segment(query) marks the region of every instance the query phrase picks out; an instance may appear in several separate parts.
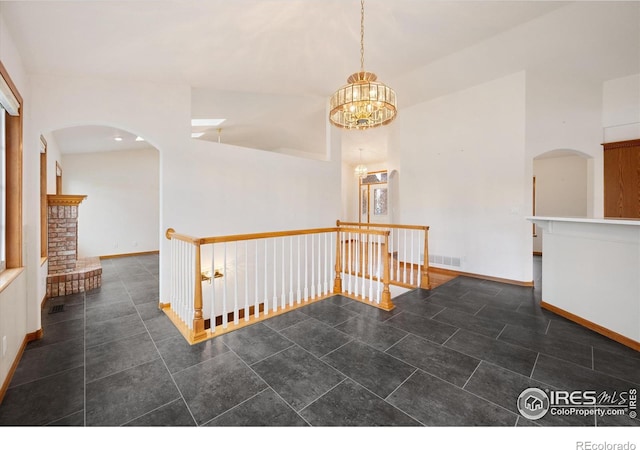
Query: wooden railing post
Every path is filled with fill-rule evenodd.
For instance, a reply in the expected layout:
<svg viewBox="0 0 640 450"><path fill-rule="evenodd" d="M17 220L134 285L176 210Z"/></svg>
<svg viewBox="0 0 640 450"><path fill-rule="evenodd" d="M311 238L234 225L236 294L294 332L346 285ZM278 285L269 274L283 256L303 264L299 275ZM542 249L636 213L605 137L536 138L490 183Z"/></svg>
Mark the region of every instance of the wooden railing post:
<svg viewBox="0 0 640 450"><path fill-rule="evenodd" d="M392 310L395 306L391 299L391 295L389 286L390 282L390 254L388 250L389 240L389 232L387 231L385 235L384 242L382 247L383 269L383 289L382 293L381 298L380 308L384 310L388 311Z"/></svg>
<svg viewBox="0 0 640 450"><path fill-rule="evenodd" d="M337 235L336 242L336 250L335 273L335 277L334 282L333 293L338 294L342 293L342 284L341 273L342 269L341 262L341 241L339 223L339 219L337 222L338 227L336 231Z"/></svg>
<svg viewBox="0 0 640 450"><path fill-rule="evenodd" d="M195 242L195 254L194 295L194 314L192 330L194 339L197 339L206 334L204 325L203 310L201 263L201 249L200 242Z"/></svg>
<svg viewBox="0 0 640 450"><path fill-rule="evenodd" d="M420 284L420 288L425 289L431 289L431 287L428 270L429 272L428 240L428 235L429 227L427 226L424 231L424 254L423 258L424 258L422 269Z"/></svg>

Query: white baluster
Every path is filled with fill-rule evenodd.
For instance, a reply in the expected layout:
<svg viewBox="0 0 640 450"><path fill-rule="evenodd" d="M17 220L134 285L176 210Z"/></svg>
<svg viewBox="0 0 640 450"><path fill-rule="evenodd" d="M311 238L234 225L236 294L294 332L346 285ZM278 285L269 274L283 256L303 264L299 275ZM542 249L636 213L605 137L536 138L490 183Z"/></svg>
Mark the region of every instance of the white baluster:
<svg viewBox="0 0 640 450"><path fill-rule="evenodd" d="M286 306L286 299L285 278L285 274L286 270L285 265L285 237L282 237L281 240L282 243L281 258L282 275L281 280L281 295L282 293L281 302L281 309L284 309Z"/></svg>
<svg viewBox="0 0 640 450"><path fill-rule="evenodd" d="M173 304L175 296L175 276L176 274L174 265L175 263L174 240L175 239L171 239L170 244L170 294L169 298L171 303Z"/></svg>
<svg viewBox="0 0 640 450"><path fill-rule="evenodd" d="M381 298L381 287L383 283L382 276L382 269L383 265L382 256L382 236L379 234L377 238L378 242L378 258L377 275L378 281L377 286L376 301L379 305Z"/></svg>
<svg viewBox="0 0 640 450"><path fill-rule="evenodd" d="M326 232L324 235L324 244L325 242L324 255L325 259L324 266L324 295L328 295L328 252L327 243L328 235Z"/></svg>
<svg viewBox="0 0 640 450"><path fill-rule="evenodd" d="M289 306L293 306L294 302L293 289L293 236L290 236L289 239L289 294Z"/></svg>
<svg viewBox="0 0 640 450"><path fill-rule="evenodd" d="M403 273L403 282L406 283L407 281L407 254L408 256L407 249L407 238L406 234L408 230L404 229L404 245L403 258L404 262Z"/></svg>
<svg viewBox="0 0 640 450"><path fill-rule="evenodd" d="M355 262L355 297L359 296L360 288L360 283L359 274L361 271L361 263L360 258L361 248L361 244L362 234L356 234Z"/></svg>
<svg viewBox="0 0 640 450"><path fill-rule="evenodd" d="M214 252L215 244L211 244L211 270L212 274L211 283L211 291L210 324L211 332L215 332L215 326L216 318L215 314L216 308L215 309L216 294L215 292L216 290L214 274L215 272L215 257Z"/></svg>
<svg viewBox="0 0 640 450"><path fill-rule="evenodd" d="M322 238L321 234L318 234L318 246L317 244L318 249L317 251L318 257L317 288L317 295L319 298L322 294L322 245L321 238Z"/></svg>
<svg viewBox="0 0 640 450"><path fill-rule="evenodd" d="M349 275L348 288L347 293L352 294L353 293L352 288L352 266L353 254L352 248L353 246L351 240L351 232L349 232L348 235L348 255L347 262L349 269L348 271Z"/></svg>
<svg viewBox="0 0 640 450"><path fill-rule="evenodd" d="M278 307L277 288L277 241L275 237L273 240L273 287L274 291L273 300L273 312L277 311Z"/></svg>
<svg viewBox="0 0 640 450"><path fill-rule="evenodd" d="M255 266L254 270L255 274L255 295L254 312L254 316L256 319L259 318L259 295L258 266L259 268L258 261L258 240L254 240L255 246Z"/></svg>
<svg viewBox="0 0 640 450"><path fill-rule="evenodd" d="M367 238L367 234L362 234L361 237L362 241L361 245L362 253L360 265L362 270L360 270L362 279L361 282L361 295L364 299L366 296L366 258Z"/></svg>
<svg viewBox="0 0 640 450"><path fill-rule="evenodd" d="M410 233L411 237L411 260L410 258L411 264L410 279L410 283L413 287L414 281L414 272L413 268L414 254L414 235L415 231L411 229Z"/></svg>
<svg viewBox="0 0 640 450"><path fill-rule="evenodd" d="M400 273L400 249L401 245L400 238L400 229L396 229L397 244L396 267L397 265L396 272L396 276L395 280L399 281L401 280Z"/></svg>
<svg viewBox="0 0 640 450"><path fill-rule="evenodd" d="M245 311L244 315L245 321L250 321L249 294L249 290L248 279L249 273L248 252L248 248L249 242L245 240L245 252L244 265L245 269L244 278L245 284L244 282L245 298Z"/></svg>
<svg viewBox="0 0 640 450"><path fill-rule="evenodd" d="M223 329L226 329L228 325L227 322L228 317L227 300L227 282L228 276L226 276L222 279L224 280L223 285L222 313L222 325ZM227 244L226 241L223 245L223 261L224 273L228 275L227 258Z"/></svg>
<svg viewBox="0 0 640 450"><path fill-rule="evenodd" d="M264 241L264 308L263 310L265 315L269 315L268 294L268 269L267 271L268 263L267 264L268 256L268 251L267 238Z"/></svg>
<svg viewBox="0 0 640 450"><path fill-rule="evenodd" d="M305 267L304 288L304 298L305 302L307 302L309 298L308 281L308 235L305 234Z"/></svg>
<svg viewBox="0 0 640 450"><path fill-rule="evenodd" d="M311 234L311 298L315 298L316 297L315 292L315 261L314 240L314 236L315 235Z"/></svg>
<svg viewBox="0 0 640 450"><path fill-rule="evenodd" d="M338 232L341 242L341 259L342 257L341 266L341 270L342 288L342 292L346 292L347 287L346 276L346 233L342 232Z"/></svg>
<svg viewBox="0 0 640 450"><path fill-rule="evenodd" d="M300 273L301 269L301 252L300 235L298 235L297 238L297 293L296 291L297 303L300 304L301 302L301 277Z"/></svg>
<svg viewBox="0 0 640 450"><path fill-rule="evenodd" d="M421 282L421 275L422 259L420 256L421 252L424 247L423 246L423 241L421 244L423 233L424 232L417 231L417 239L418 241L416 249L417 249L418 259L417 257L418 263L417 262L418 267L417 272L416 286L420 286Z"/></svg>
<svg viewBox="0 0 640 450"><path fill-rule="evenodd" d="M234 244L235 257L234 264L234 306L233 310L234 324L238 325L239 321L239 316L238 293L238 279L239 275L238 266L238 243L237 240Z"/></svg>
<svg viewBox="0 0 640 450"><path fill-rule="evenodd" d="M369 256L368 261L369 283L369 292L368 296L370 302L373 298L373 260L374 259L373 254L373 241L372 236L369 236L368 245L369 243L368 250L368 254Z"/></svg>

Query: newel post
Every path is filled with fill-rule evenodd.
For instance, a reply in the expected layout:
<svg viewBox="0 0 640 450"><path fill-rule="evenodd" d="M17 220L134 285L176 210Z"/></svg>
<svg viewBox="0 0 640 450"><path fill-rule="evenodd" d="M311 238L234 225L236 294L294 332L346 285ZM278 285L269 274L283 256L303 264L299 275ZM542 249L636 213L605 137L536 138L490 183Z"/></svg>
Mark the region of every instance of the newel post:
<svg viewBox="0 0 640 450"><path fill-rule="evenodd" d="M341 234L339 226L339 221L337 221L338 227L336 231L337 235L336 242L336 252L335 271L335 275L333 291L334 294L338 294L342 293L342 280L340 275L342 270L341 263Z"/></svg>
<svg viewBox="0 0 640 450"><path fill-rule="evenodd" d="M201 263L201 253L200 242L194 242L195 248L195 259L194 290L194 314L192 330L194 335L194 340L206 334L204 326L203 309Z"/></svg>
<svg viewBox="0 0 640 450"><path fill-rule="evenodd" d="M425 289L431 289L431 287L428 270L429 272L428 240L428 233L429 227L427 226L424 231L424 253L423 257L424 259L422 269L420 284L420 288Z"/></svg>
<svg viewBox="0 0 640 450"><path fill-rule="evenodd" d="M388 311L392 310L395 306L391 299L391 295L389 286L390 280L390 254L388 250L389 244L389 231L386 231L385 234L384 242L382 246L383 270L383 289L381 299L380 308L384 310Z"/></svg>

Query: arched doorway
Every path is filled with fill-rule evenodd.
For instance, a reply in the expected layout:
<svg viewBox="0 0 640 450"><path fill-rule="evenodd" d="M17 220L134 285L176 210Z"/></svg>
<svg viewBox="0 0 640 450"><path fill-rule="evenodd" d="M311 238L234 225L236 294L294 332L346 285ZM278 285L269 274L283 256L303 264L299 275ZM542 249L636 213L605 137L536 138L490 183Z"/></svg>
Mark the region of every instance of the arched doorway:
<svg viewBox="0 0 640 450"><path fill-rule="evenodd" d="M83 257L100 257L151 252L158 252L160 223L160 157L158 149L136 134L119 128L100 125L82 125L59 129L47 134L48 167L59 167L62 173L62 188L64 194L88 195L78 214L78 256ZM55 180L48 176L47 193L56 193Z"/></svg>
<svg viewBox="0 0 640 450"><path fill-rule="evenodd" d="M591 156L576 150L568 149L556 149L544 153L534 158L533 163L533 201L534 215L540 216L573 217L587 217L593 189L593 178L589 174L590 169L589 160ZM533 249L534 255L542 255L542 233L533 226Z"/></svg>

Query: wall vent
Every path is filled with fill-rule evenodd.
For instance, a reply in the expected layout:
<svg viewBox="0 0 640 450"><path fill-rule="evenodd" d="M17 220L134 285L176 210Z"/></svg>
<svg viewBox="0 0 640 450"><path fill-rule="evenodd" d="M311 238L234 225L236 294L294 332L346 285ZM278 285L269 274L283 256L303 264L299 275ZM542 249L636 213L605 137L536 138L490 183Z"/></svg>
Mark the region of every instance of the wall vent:
<svg viewBox="0 0 640 450"><path fill-rule="evenodd" d="M461 267L461 257L448 256L431 254L429 256L429 262L432 264L437 264L449 266L454 267Z"/></svg>

